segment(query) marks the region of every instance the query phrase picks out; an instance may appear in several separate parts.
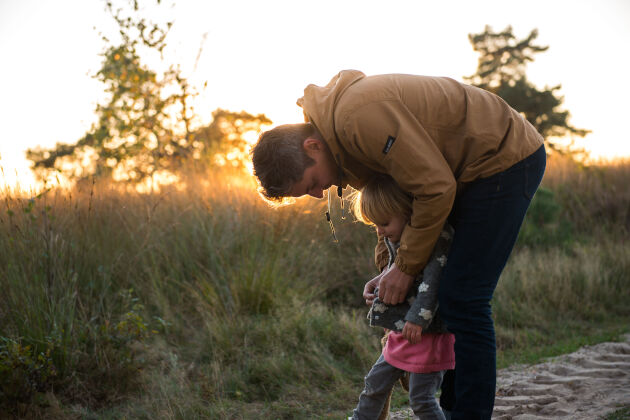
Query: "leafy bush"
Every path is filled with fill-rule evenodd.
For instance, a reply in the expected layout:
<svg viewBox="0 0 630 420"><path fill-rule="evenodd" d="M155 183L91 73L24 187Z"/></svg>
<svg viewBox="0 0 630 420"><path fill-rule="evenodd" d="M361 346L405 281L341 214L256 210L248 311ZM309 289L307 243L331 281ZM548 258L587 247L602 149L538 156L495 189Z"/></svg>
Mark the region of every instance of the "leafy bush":
<svg viewBox="0 0 630 420"><path fill-rule="evenodd" d="M56 342L51 338L44 344L45 350L38 352L36 347L24 344L17 340L5 337L0 337L0 407L7 406L3 402L23 403L31 400L35 394L49 389L57 376L58 371L52 358L52 353L57 346Z"/></svg>
<svg viewBox="0 0 630 420"><path fill-rule="evenodd" d="M571 222L566 219L562 206L558 203L552 190L544 187L540 187L533 198L523 223L517 242L520 245L536 247L563 246L571 242L573 238L573 230Z"/></svg>

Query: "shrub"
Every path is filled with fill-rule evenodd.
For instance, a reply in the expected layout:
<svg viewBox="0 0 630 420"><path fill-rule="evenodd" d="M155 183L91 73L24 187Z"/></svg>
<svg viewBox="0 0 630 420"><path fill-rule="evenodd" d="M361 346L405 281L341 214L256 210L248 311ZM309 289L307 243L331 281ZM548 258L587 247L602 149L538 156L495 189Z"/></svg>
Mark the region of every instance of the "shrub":
<svg viewBox="0 0 630 420"><path fill-rule="evenodd" d="M562 206L558 203L552 190L544 187L540 187L533 198L523 223L517 242L519 245L540 247L559 246L563 246L571 242L573 235L573 230L571 222L567 220L562 210Z"/></svg>

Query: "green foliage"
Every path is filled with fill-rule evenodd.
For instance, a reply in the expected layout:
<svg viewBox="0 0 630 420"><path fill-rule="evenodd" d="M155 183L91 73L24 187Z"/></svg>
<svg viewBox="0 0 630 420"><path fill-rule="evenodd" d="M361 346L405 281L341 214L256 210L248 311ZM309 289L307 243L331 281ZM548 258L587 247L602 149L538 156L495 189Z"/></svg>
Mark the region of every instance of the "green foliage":
<svg viewBox="0 0 630 420"><path fill-rule="evenodd" d="M630 407L623 407L610 414L609 414L603 419L606 420L626 420L630 419Z"/></svg>
<svg viewBox="0 0 630 420"><path fill-rule="evenodd" d="M45 350L38 352L36 347L29 345L23 345L20 341L5 337L0 337L0 409L4 406L3 402L23 403L31 400L36 393L49 389L54 379L57 375L57 369L51 355L56 346L54 339L48 338L45 344Z"/></svg>
<svg viewBox="0 0 630 420"><path fill-rule="evenodd" d="M568 244L572 239L573 228L562 209L561 205L557 201L553 191L544 187L540 187L533 198L520 231L517 244L522 245L536 247L563 246Z"/></svg>
<svg viewBox="0 0 630 420"><path fill-rule="evenodd" d="M373 265L374 230L333 214L340 243L333 243L324 216L325 202L305 199L286 207L271 209L255 194L255 182L241 173L215 169L186 175L184 184L141 194L101 180L86 189L81 184L71 191L51 190L29 200L8 193L0 203L0 287L4 291L0 304L0 411L23 417L56 418L288 418L344 418L356 402L366 372L379 354L381 331L368 328L361 293L365 281L377 273ZM626 204L628 198L619 193L627 177L628 166L608 171L584 171L576 167L562 178L555 175L555 161L550 160L551 168L528 216L542 237L516 249L500 279L493 302L500 362L533 361L585 343L607 340L627 327L630 315L624 293L630 285L630 245L619 224L627 215L611 211L600 197L611 195ZM581 222L580 241L551 242L562 237L543 232L564 218L576 227L576 218L591 217ZM588 207L568 211L578 197L588 197ZM590 190L610 188L600 194Z"/></svg>
<svg viewBox="0 0 630 420"><path fill-rule="evenodd" d="M70 193L54 190L32 200L9 196L0 218L0 285L6 292L0 303L0 336L27 346L46 342L46 336L59 336L50 356L57 373L22 399L27 406L44 410L36 395L53 392L60 404L96 412L135 397L139 389L168 387L170 399L178 396L195 407L181 407L181 416L188 418L207 411L210 418L237 417L245 410L258 413L262 401L275 413L295 413L296 407L288 407L283 395L294 401L310 395L301 405L311 411L323 406L341 407L356 394L355 389L378 350L378 341L364 321L365 309L355 316L345 308L331 309L323 298L342 283L359 286L374 273L369 240L351 240L351 234L372 238L373 231L340 227L340 238L350 246L342 249L331 244L328 226L312 214L323 215L322 203L272 210L256 196L253 180L218 176L218 172L186 178L189 187L144 195L96 182L92 189L75 189ZM152 404L129 407L130 417L164 418ZM364 263L344 265L350 253L365 256ZM330 402L328 390L337 388L336 402ZM152 415L140 415L138 410L147 410ZM40 345L33 354L47 350Z"/></svg>
<svg viewBox="0 0 630 420"><path fill-rule="evenodd" d="M211 159L218 153L238 155L234 161L242 166L245 144L242 135L248 131L259 131L262 124L272 123L263 114L255 116L244 112L215 111L211 125L198 128L198 118L192 104L197 93L176 65L158 73L146 65L146 60L151 58L162 61L167 38L172 22L155 23L147 21L136 0L121 8L115 8L111 2L107 2L107 10L119 27L119 42L113 42L103 36L106 47L102 53L103 61L95 76L104 86L108 99L94 109L98 120L85 135L74 144L58 144L52 149L35 148L27 150L27 158L33 162L33 167L40 178L45 179L51 172L58 171L71 179L84 179L93 175L124 181L141 182L160 171L176 173L192 159L206 158Z"/></svg>
<svg viewBox="0 0 630 420"><path fill-rule="evenodd" d="M542 91L528 80L525 73L527 63L534 61L534 55L548 50L548 46L535 45L534 40L538 37L538 32L535 28L525 39L517 40L510 26L500 32L493 32L492 27L486 26L484 32L477 34L470 34L469 39L475 51L479 53L478 67L475 74L464 78L474 85L497 94L515 109L523 114L527 119L547 141L550 147L559 151L568 151L552 140L569 135L584 136L590 131L582 129L578 129L569 124L570 112L560 109L564 99L556 94L562 86L545 87Z"/></svg>
<svg viewBox="0 0 630 420"><path fill-rule="evenodd" d="M102 54L103 59L101 67L95 77L103 83L110 99L105 103L97 105L95 112L99 120L75 145L58 145L52 150L35 149L27 151L27 157L34 162L34 168L45 174L45 169L64 168L63 163L75 163L63 171L71 178L84 177L94 174L110 177L117 169L123 172L122 177L138 181L160 169L176 167L180 159L192 153L187 143L188 125L182 130L172 124L171 113L178 113L183 121L188 117L188 104L192 96L189 85L176 68L171 67L160 76L141 62L140 52L161 54L166 44L166 37L173 22L160 24L147 22L135 1L132 7L115 9L111 2L106 2L107 10L119 26L120 44L112 44L105 36L103 40L108 44Z"/></svg>
<svg viewBox="0 0 630 420"><path fill-rule="evenodd" d="M273 122L263 114L253 115L244 111L236 112L220 109L216 109L212 115L212 122L208 125L199 128L192 133L193 144L197 143L203 145L203 155L207 160L222 163L229 162L232 167L242 168L249 159L248 152L248 144L245 137L248 133L258 133L263 125L269 125Z"/></svg>
<svg viewBox="0 0 630 420"><path fill-rule="evenodd" d="M469 40L475 51L479 53L477 72L472 76L465 78L481 88L495 92L502 86L507 85L525 77L526 63L534 61L534 55L547 50L549 46L540 46L532 44L539 34L535 28L524 40L517 40L510 25L501 32L494 32L490 26L486 26L483 33L475 34L469 34Z"/></svg>
<svg viewBox="0 0 630 420"><path fill-rule="evenodd" d="M129 392L137 382L137 373L148 361L143 357L145 343L163 329L164 322L158 319L148 320L146 309L129 289L110 294L108 269L97 263L102 249L95 252L89 242L94 239L89 233L92 194L89 190L85 202L70 204L68 197L47 191L31 199L5 196L6 211L0 217L0 249L0 284L5 291L0 307L0 406L3 411L18 413L20 404L37 403L40 395L54 391L61 397L68 395L84 403L96 406L115 400L118 394ZM76 211L82 204L88 208L87 214ZM73 229L74 235L66 235ZM85 388L91 392L80 391Z"/></svg>
<svg viewBox="0 0 630 420"><path fill-rule="evenodd" d="M630 245L622 242L611 243L610 238L603 238L597 241L592 238L586 243L574 243L563 247L521 248L512 256L501 277L493 298L492 304L496 327L499 358L511 362L535 362L537 358L561 354L565 345L572 351L592 338L601 341L609 341L611 337L627 332L627 321L630 316L630 311L619 291L628 288L630 268Z"/></svg>

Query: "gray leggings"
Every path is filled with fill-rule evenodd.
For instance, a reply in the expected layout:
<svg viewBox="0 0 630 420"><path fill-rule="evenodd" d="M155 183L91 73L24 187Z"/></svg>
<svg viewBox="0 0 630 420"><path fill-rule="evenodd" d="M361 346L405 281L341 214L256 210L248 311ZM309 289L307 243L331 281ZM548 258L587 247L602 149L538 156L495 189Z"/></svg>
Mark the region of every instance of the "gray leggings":
<svg viewBox="0 0 630 420"><path fill-rule="evenodd" d="M365 378L365 387L360 395L358 404L353 413L352 420L367 420L378 419L389 393L394 385L405 372L387 363L381 353L381 355ZM444 371L427 373L410 373L409 392L410 405L415 415L424 420L445 420L444 415L436 399L435 394L442 382Z"/></svg>

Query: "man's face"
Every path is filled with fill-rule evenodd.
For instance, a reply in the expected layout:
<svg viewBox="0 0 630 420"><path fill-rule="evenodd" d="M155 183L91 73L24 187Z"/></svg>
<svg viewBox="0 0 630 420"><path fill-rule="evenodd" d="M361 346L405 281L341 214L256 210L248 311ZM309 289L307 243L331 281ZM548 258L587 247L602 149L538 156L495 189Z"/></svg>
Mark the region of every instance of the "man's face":
<svg viewBox="0 0 630 420"><path fill-rule="evenodd" d="M308 156L312 158L315 162L313 165L305 169L302 179L293 185L290 191L290 196L295 197L299 197L305 195L309 195L315 198L323 198L323 191L331 187L335 181L339 181L336 178L338 171L335 161L328 149L322 141L310 138L305 140L304 145L305 150Z"/></svg>

